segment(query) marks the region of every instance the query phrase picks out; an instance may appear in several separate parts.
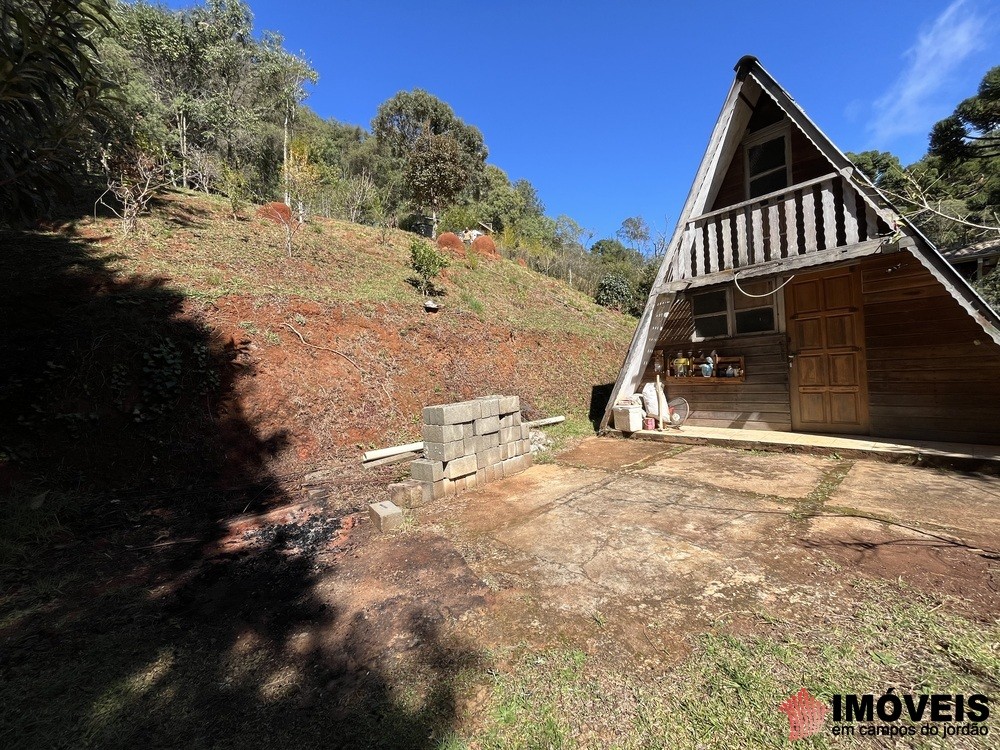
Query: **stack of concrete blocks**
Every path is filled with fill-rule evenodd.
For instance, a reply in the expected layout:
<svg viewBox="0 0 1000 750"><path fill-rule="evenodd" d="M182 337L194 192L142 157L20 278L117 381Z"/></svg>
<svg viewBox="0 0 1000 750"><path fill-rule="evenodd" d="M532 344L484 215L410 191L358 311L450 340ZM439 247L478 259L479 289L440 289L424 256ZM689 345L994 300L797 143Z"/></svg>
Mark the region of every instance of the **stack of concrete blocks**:
<svg viewBox="0 0 1000 750"><path fill-rule="evenodd" d="M390 497L404 507L414 507L517 474L531 466L532 460L528 426L521 422L519 397L491 395L469 401L425 407L423 411L423 427L424 457L411 463L411 480L390 486Z"/></svg>

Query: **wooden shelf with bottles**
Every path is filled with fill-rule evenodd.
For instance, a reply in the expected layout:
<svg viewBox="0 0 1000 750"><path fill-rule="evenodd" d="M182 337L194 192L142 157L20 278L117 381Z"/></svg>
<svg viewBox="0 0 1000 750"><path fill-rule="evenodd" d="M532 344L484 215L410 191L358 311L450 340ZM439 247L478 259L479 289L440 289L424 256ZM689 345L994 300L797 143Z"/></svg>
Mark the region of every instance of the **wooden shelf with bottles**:
<svg viewBox="0 0 1000 750"><path fill-rule="evenodd" d="M668 384L688 386L710 386L745 382L746 377L744 356L719 356L713 374L707 377L702 374L701 365L706 364L706 357L691 357L690 375L678 377L674 375L674 368L673 359L669 359L669 373L666 377ZM730 376L725 375L730 367L735 374Z"/></svg>

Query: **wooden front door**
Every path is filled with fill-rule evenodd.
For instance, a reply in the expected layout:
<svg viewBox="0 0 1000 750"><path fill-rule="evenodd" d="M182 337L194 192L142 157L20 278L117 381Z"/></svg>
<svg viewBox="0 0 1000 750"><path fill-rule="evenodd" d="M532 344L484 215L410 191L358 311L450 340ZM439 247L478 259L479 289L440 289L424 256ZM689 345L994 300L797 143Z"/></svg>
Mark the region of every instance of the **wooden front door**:
<svg viewBox="0 0 1000 750"><path fill-rule="evenodd" d="M797 431L866 434L869 430L868 400L862 311L860 266L856 265L807 275L797 275L785 288L785 304L789 342L792 428Z"/></svg>

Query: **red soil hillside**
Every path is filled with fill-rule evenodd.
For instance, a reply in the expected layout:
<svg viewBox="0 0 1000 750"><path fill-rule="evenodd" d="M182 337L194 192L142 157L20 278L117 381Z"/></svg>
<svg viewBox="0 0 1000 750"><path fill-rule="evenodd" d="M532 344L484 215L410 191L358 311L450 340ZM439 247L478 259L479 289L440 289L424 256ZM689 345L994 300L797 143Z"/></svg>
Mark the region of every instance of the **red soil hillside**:
<svg viewBox="0 0 1000 750"><path fill-rule="evenodd" d="M256 475L265 465L271 477L358 457L362 449L417 440L422 406L496 392L518 394L530 417L563 413L585 419L593 386L613 381L629 341L635 321L598 307L585 295L503 258L487 263L456 259L437 282L438 314L425 314L409 268L410 234L321 219L308 223L296 234L293 258L286 257L280 230L265 220L233 221L224 202L180 192L165 197L132 237L121 239L113 221L85 219L46 233L6 233L7 261L16 265L3 311L12 322L7 340L22 374L17 396L0 403L1 416L24 428L9 442L44 447L24 452L60 456L63 466L95 482L93 467L99 466L111 485L139 486L156 466L160 473L197 472L197 466L226 467L219 480L226 484ZM7 474L20 472L16 460L5 463ZM50 381L32 386L40 369Z"/></svg>

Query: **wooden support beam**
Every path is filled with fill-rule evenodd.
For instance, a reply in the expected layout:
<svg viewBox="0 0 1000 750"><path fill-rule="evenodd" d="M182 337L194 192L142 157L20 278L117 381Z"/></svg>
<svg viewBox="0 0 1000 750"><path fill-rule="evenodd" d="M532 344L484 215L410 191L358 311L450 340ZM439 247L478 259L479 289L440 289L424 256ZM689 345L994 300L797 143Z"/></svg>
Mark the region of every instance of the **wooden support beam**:
<svg viewBox="0 0 1000 750"><path fill-rule="evenodd" d="M810 267L831 264L887 252L895 252L898 248L894 245L890 244L884 239L876 239L851 246L822 251L756 264L750 267L723 271L708 275L665 283L654 289L654 294L674 293L690 289L724 283L732 282L737 272L740 279L774 275Z"/></svg>

